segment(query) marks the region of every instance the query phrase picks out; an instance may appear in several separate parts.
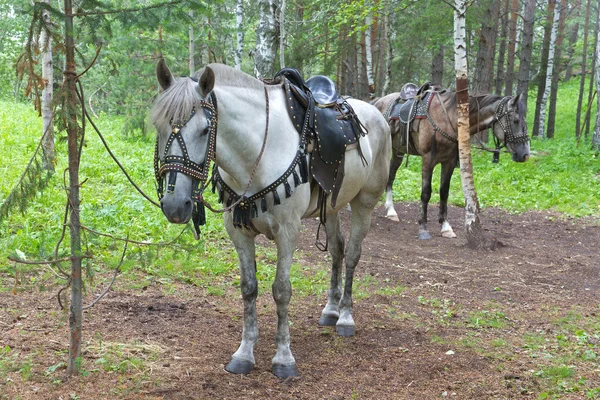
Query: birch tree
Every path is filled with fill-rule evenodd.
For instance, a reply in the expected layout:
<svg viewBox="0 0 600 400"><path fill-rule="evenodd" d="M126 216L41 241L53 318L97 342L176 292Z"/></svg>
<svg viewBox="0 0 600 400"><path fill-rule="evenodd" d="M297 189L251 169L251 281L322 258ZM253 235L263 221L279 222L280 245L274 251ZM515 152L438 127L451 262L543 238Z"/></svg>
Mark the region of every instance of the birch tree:
<svg viewBox="0 0 600 400"><path fill-rule="evenodd" d="M41 103L42 125L43 139L42 143L43 155L43 168L49 171L54 171L54 167L56 160L54 145L53 106L52 108L53 96L53 86L54 82L53 73L52 40L49 33L50 29L50 13L46 8L42 13L43 26L39 41L42 54L42 78L44 81L44 87L42 91ZM42 0L49 4L50 0Z"/></svg>
<svg viewBox="0 0 600 400"><path fill-rule="evenodd" d="M475 249L490 248L495 248L495 242L489 240L482 229L479 217L479 205L474 183L470 144L469 105L469 99L468 89L469 85L467 59L465 24L466 5L467 0L454 0L454 43L456 78L457 118L458 142L461 180L465 202L465 227L468 246Z"/></svg>
<svg viewBox="0 0 600 400"><path fill-rule="evenodd" d="M280 37L280 52L279 50L280 56L280 68L285 68L285 16L286 0L279 0L281 1L279 17Z"/></svg>
<svg viewBox="0 0 600 400"><path fill-rule="evenodd" d="M560 4L556 4L549 44L548 63L546 73L545 88L539 106L540 111L539 116L537 136L544 138L545 136L546 108L548 99L550 94L553 74L554 58L556 39L557 33L561 10Z"/></svg>
<svg viewBox="0 0 600 400"><path fill-rule="evenodd" d="M256 30L257 38L254 56L254 73L257 78L268 78L274 76L274 66L276 58L277 50L279 46L279 27L277 21L278 0L258 0L259 14L259 22Z"/></svg>
<svg viewBox="0 0 600 400"><path fill-rule="evenodd" d="M243 0L236 0L236 48L234 54L235 69L241 70L243 49L244 36L243 23L243 11L244 13L243 4Z"/></svg>
<svg viewBox="0 0 600 400"><path fill-rule="evenodd" d="M375 90L374 85L372 53L372 49L371 42L372 44L371 19L371 10L369 9L365 19L366 30L365 31L365 63L366 75L368 86L369 97L372 98ZM370 6L370 4L367 5Z"/></svg>

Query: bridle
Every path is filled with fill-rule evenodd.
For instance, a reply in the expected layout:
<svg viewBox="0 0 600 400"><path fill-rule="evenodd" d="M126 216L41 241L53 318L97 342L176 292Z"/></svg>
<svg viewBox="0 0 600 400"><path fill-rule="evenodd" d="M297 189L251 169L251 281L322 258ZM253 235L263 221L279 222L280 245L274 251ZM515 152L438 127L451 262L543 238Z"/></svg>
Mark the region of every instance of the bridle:
<svg viewBox="0 0 600 400"><path fill-rule="evenodd" d="M217 122L217 103L216 98L212 92L207 100L200 100L199 107L204 111L208 125L207 127L208 141L204 159L199 165L190 159L185 143L180 131L195 115L197 111L196 105L192 110L190 115L186 121L181 123L171 121L171 133L167 140L162 159L159 157L158 136L155 144L154 165L155 177L157 181L157 193L160 201L164 195L164 182L163 178L166 173L170 172L166 190L167 193L173 193L178 173L184 174L192 178L192 198L194 202L192 217L195 230L195 236L199 238L200 226L206 223L204 204L202 197L208 180L211 163L215 157ZM182 152L182 156L168 155L169 151L174 141L178 142Z"/></svg>
<svg viewBox="0 0 600 400"><path fill-rule="evenodd" d="M504 140L505 144L518 143L524 143L529 141L529 137L527 131L526 123L522 116L519 116L521 123L524 128L524 134L517 136L513 133L512 126L510 119L510 112L507 106L508 102L513 98L509 97L505 97L500 101L496 107L494 114L494 119L491 123L498 122L504 133Z"/></svg>

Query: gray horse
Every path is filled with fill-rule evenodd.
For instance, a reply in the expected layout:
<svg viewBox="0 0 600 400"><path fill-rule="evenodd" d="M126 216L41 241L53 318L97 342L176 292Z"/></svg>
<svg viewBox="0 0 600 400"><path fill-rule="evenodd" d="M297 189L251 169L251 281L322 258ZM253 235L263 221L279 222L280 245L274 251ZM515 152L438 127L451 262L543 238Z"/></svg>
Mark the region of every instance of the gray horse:
<svg viewBox="0 0 600 400"><path fill-rule="evenodd" d="M199 81L184 77L174 78L164 61L160 61L157 67L157 77L163 91L156 100L151 113L151 118L157 130L156 164L167 165L157 175L160 187L167 187L160 201L163 213L170 222L185 224L193 217L196 202L202 197L210 164L212 159L221 185L227 188L223 201L235 210L224 213L225 227L238 255L244 312L241 344L226 367L227 372L248 374L255 365L254 347L258 339L256 304L258 288L256 275L255 238L262 233L277 245L277 265L272 290L277 309L276 353L272 361L272 371L279 378L299 375L291 350L288 311L291 295L290 268L303 218L318 217L318 191L312 180L303 184L295 178L304 161L294 163L303 145L288 113L283 84L268 85L246 74L224 65L211 64L198 72ZM382 115L374 106L358 100L348 101L369 133L359 138L362 157L356 146L349 146L345 154L345 175L334 209L329 203L326 212L326 228L328 248L332 258L331 280L327 303L321 314L320 325L336 325L336 331L343 336L355 335L355 325L352 315L352 286L354 271L361 254L361 245L370 227L372 213L385 188L390 163L391 139L389 127ZM338 213L348 203L352 209L350 235L346 248ZM266 188L273 189L260 206L243 201ZM252 214L241 226L235 214L238 207L250 207ZM344 259L346 264L345 283L342 291L342 270Z"/></svg>

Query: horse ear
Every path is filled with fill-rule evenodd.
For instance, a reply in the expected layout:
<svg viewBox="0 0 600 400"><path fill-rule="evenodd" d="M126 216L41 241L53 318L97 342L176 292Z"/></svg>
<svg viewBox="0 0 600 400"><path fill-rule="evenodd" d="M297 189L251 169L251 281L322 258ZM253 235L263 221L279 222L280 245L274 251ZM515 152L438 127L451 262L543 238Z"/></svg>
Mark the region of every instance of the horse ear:
<svg viewBox="0 0 600 400"><path fill-rule="evenodd" d="M157 79L162 89L165 90L169 88L174 81L174 78L164 59L161 58L158 63L156 69Z"/></svg>
<svg viewBox="0 0 600 400"><path fill-rule="evenodd" d="M519 93L518 95L513 98L513 105L516 107L521 100L522 96L522 93Z"/></svg>
<svg viewBox="0 0 600 400"><path fill-rule="evenodd" d="M215 74L213 70L208 66L206 66L200 78L199 83L199 92L202 98L206 98L213 89L215 84Z"/></svg>

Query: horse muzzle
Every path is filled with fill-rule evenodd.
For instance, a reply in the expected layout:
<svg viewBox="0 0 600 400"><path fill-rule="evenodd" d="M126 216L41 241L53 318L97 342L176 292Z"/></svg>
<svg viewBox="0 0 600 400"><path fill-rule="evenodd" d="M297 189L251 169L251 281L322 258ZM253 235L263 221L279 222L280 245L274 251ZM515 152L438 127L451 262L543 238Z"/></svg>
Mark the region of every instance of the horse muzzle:
<svg viewBox="0 0 600 400"><path fill-rule="evenodd" d="M160 200L161 209L169 222L179 224L187 224L191 218L193 207L193 203L190 197L183 199L178 199L175 193L166 193Z"/></svg>

